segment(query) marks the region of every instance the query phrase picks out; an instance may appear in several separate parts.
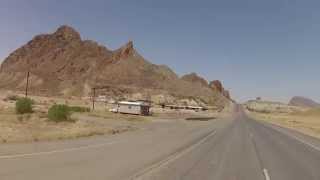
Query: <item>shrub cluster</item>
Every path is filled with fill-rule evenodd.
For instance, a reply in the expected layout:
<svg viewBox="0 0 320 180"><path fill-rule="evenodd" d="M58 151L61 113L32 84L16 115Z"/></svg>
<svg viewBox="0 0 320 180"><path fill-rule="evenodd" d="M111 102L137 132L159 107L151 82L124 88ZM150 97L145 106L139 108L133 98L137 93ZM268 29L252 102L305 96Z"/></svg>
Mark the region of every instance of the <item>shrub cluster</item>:
<svg viewBox="0 0 320 180"><path fill-rule="evenodd" d="M63 105L57 104L52 106L51 106L48 112L48 116L49 120L56 122L68 121L72 121L71 117L71 112L68 106L67 105Z"/></svg>
<svg viewBox="0 0 320 180"><path fill-rule="evenodd" d="M58 104L51 106L51 107L48 112L48 116L49 120L57 122L68 121L73 121L71 118L71 113L74 112L89 112L90 110L90 108L84 107L74 106L70 106L59 104Z"/></svg>
<svg viewBox="0 0 320 180"><path fill-rule="evenodd" d="M32 113L33 111L33 104L34 104L32 100L28 98L19 98L16 102L15 106L16 112L17 114L21 114Z"/></svg>

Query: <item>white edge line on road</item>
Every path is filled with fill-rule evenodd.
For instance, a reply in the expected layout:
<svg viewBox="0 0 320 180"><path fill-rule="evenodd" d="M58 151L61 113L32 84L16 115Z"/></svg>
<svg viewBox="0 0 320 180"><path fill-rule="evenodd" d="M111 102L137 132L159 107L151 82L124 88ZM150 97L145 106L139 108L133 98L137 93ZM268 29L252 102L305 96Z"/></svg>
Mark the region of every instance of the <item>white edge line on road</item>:
<svg viewBox="0 0 320 180"><path fill-rule="evenodd" d="M18 158L29 157L33 156L48 155L52 154L61 153L75 151L83 150L88 149L100 148L101 147L110 145L114 144L119 143L119 141L117 142L111 142L100 144L90 145L78 147L72 148L63 149L59 150L48 151L32 153L20 154L10 155L6 155L0 156L0 159L9 159Z"/></svg>
<svg viewBox="0 0 320 180"><path fill-rule="evenodd" d="M314 145L303 140L299 138L294 135L291 135L291 137L306 145L311 147L318 151L320 151L320 148Z"/></svg>
<svg viewBox="0 0 320 180"><path fill-rule="evenodd" d="M277 132L281 132L281 133L286 135L306 145L318 151L320 151L320 147L318 147L310 143L305 141L290 133L287 133L282 130L274 128L272 126L266 125L273 129L279 131ZM279 128L285 128L277 125L271 124ZM288 129L291 130L296 131L293 129Z"/></svg>
<svg viewBox="0 0 320 180"><path fill-rule="evenodd" d="M263 169L263 173L265 177L265 180L271 180L271 178L270 177L267 169Z"/></svg>
<svg viewBox="0 0 320 180"><path fill-rule="evenodd" d="M294 129L289 128L281 126L276 124L265 122L266 123L260 122L258 122L265 126L267 126L283 134L287 135L287 136L292 138L300 142L301 143L306 145L314 149L315 150L320 151L320 147L314 145L301 139L290 133L287 133L282 130L279 129L283 128L281 129L286 129L298 132L299 133L304 134ZM255 118L248 118L254 120L257 122L260 120L253 119ZM278 128L271 127L274 126Z"/></svg>
<svg viewBox="0 0 320 180"><path fill-rule="evenodd" d="M149 173L153 173L155 170L163 167L178 159L188 153L202 144L208 139L212 136L215 135L216 131L214 131L209 134L196 143L192 145L181 151L175 153L160 161L156 163L149 166L141 171L130 177L128 178L131 180L137 179L140 178Z"/></svg>

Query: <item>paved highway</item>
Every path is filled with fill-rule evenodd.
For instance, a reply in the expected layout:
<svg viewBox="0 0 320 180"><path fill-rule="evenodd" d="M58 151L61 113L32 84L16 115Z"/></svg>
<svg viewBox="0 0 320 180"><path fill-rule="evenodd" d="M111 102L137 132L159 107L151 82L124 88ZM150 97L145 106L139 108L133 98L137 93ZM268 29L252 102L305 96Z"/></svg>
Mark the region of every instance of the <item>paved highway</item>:
<svg viewBox="0 0 320 180"><path fill-rule="evenodd" d="M171 180L179 179L190 180L198 179L205 180L301 180L320 180L320 141L311 137L306 136L294 131L263 123L254 120L250 120L241 110L231 125L219 131L209 139L191 152L184 155L167 164L160 165L155 169L140 176L139 179L153 179L158 180L162 179Z"/></svg>
<svg viewBox="0 0 320 180"><path fill-rule="evenodd" d="M239 108L233 120L217 120L206 122L166 121L154 123L143 130L126 133L110 137L99 137L69 141L23 144L0 145L0 180L7 180L47 180L65 179L69 180L78 179L105 180L109 179L116 180L136 179L143 180L147 179L162 180L249 180L320 180L320 141L315 139L287 129L249 119Z"/></svg>

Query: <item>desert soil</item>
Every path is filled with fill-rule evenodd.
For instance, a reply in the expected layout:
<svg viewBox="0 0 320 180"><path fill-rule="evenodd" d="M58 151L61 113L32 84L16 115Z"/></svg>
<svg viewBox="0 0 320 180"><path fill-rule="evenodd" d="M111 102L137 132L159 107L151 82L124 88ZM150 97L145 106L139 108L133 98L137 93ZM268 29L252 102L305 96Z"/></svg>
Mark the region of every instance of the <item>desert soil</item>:
<svg viewBox="0 0 320 180"><path fill-rule="evenodd" d="M209 118L226 117L231 112L231 108L225 108L225 110L221 112L209 111L203 112L185 111L181 111L157 108L152 108L153 116L147 116L149 117L131 115L115 114L108 111L109 107L102 103L97 103L95 112L75 113L72 114L72 118L76 122L63 122L57 123L48 121L47 112L50 106L56 103L63 104L67 104L73 106L91 107L91 103L90 100L82 100L74 98L65 99L61 98L30 96L35 102L34 108L35 112L31 114L17 115L14 108L15 104L15 101L5 100L11 93L0 93L0 143L32 142L33 141L46 141L66 139L72 139L82 137L86 137L98 135L109 135L116 134L128 131L143 129L145 125L152 123L158 120L184 120L191 117ZM19 96L23 96L21 93Z"/></svg>

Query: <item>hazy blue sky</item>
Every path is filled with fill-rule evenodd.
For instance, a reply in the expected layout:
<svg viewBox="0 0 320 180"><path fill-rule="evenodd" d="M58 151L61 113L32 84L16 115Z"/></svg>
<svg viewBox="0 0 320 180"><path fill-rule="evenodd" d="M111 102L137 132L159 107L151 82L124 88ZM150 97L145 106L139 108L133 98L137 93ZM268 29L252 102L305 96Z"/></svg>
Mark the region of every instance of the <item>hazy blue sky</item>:
<svg viewBox="0 0 320 180"><path fill-rule="evenodd" d="M67 0L63 1L53 0L1 0L0 5L0 62L11 52L32 38L36 34L54 31L59 25L68 24L74 27L81 33L83 38L95 40L111 49L117 48L129 40L133 40L136 48L142 55L152 62L158 64L167 64L180 75L185 73L196 72L203 76L208 80L220 79L231 92L234 98L241 100L261 96L267 99L286 101L293 95L303 95L320 101L320 0L210 0L206 1L184 0L135 0L82 0Z"/></svg>

